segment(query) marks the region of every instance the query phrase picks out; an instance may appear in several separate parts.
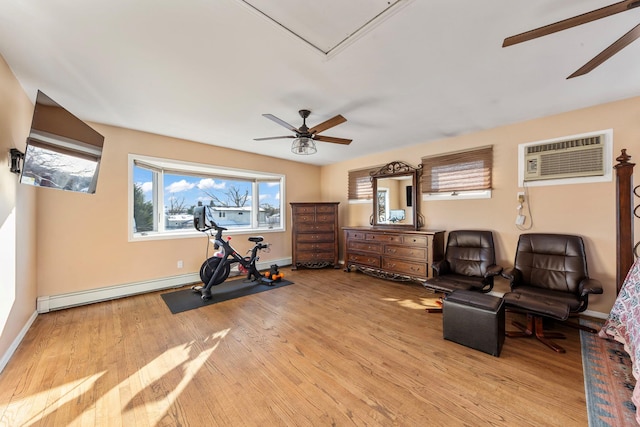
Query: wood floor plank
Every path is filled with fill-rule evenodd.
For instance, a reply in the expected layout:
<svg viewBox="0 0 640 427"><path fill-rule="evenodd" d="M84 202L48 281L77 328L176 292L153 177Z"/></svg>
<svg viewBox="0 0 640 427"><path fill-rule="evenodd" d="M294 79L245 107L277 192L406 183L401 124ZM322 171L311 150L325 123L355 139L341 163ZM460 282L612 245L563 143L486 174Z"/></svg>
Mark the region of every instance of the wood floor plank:
<svg viewBox="0 0 640 427"><path fill-rule="evenodd" d="M546 425L585 426L587 419L578 330L562 326L557 327L568 336L562 343L568 353L558 355L535 340L507 338L500 358L442 339L442 314L425 312L425 303L434 295L418 284L393 282L333 269L311 270L286 271L293 285L172 315L157 292L39 315L0 378L0 425L22 426L57 425L135 426L326 425L476 425L533 426ZM522 317L509 312L508 321Z"/></svg>

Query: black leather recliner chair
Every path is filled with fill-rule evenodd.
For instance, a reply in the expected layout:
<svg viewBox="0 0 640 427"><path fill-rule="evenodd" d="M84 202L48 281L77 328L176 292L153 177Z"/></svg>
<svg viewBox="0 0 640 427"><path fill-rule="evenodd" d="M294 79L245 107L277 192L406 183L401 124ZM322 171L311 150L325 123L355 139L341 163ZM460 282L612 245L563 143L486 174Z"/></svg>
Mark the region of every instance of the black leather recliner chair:
<svg viewBox="0 0 640 427"><path fill-rule="evenodd" d="M549 338L565 338L561 333L544 331L543 318L565 321L572 315L587 310L589 294L602 294L603 290L600 281L589 278L584 244L581 236L558 234L539 234L531 233L521 235L519 239L513 269L503 271L502 275L510 281L511 292L505 294L504 298L507 310L521 312L527 314L527 326L517 322L512 322L520 331L507 331L507 337L527 337L534 336L543 343L557 352L564 353L564 349L553 342ZM567 322L568 325L595 333L597 331L572 322Z"/></svg>
<svg viewBox="0 0 640 427"><path fill-rule="evenodd" d="M495 250L492 231L483 230L456 230L449 232L444 259L433 262L434 277L425 281L424 286L437 292L449 294L457 290L472 290L486 293L492 290L494 283L494 277L501 273L502 267L495 264Z"/></svg>

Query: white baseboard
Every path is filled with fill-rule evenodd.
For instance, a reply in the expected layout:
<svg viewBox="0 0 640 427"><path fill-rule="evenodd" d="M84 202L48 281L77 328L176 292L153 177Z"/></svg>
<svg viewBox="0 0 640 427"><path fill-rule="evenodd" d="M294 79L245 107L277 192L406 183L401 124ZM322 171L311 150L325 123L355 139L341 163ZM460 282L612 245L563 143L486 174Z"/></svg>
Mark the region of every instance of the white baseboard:
<svg viewBox="0 0 640 427"><path fill-rule="evenodd" d="M18 335L11 344L7 350L5 354L2 355L2 358L0 358L0 374L6 366L21 342L24 338L27 332L37 317L38 313L37 311L34 311L25 324Z"/></svg>
<svg viewBox="0 0 640 427"><path fill-rule="evenodd" d="M37 297L37 313L46 313L53 310L57 310L104 301L115 299L138 294L185 286L191 284L200 282L199 273L191 273L182 275L139 282L99 288L50 296ZM273 263L282 266L291 264L291 257L286 259L274 260L257 264L258 269L263 270L268 269Z"/></svg>
<svg viewBox="0 0 640 427"><path fill-rule="evenodd" d="M53 310L57 310L109 300L138 294L182 286L200 281L198 273L193 273L184 275L139 282L93 289L50 296L37 297L37 313L46 313Z"/></svg>
<svg viewBox="0 0 640 427"><path fill-rule="evenodd" d="M604 320L608 318L609 314L610 313L604 313L590 310L586 310L580 314Z"/></svg>

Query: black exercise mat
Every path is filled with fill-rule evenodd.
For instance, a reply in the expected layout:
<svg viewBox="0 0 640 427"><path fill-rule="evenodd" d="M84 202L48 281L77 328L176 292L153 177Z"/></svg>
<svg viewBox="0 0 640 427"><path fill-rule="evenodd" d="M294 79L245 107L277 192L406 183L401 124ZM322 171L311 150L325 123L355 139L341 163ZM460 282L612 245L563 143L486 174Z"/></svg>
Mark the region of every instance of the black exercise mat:
<svg viewBox="0 0 640 427"><path fill-rule="evenodd" d="M269 285L255 281L249 282L240 279L236 280L226 281L219 285L212 287L212 297L206 301L202 299L200 293L195 291L190 288L183 289L173 292L161 294L162 298L172 313L174 314L202 307L220 302L282 287L293 284L294 283L283 279L271 285Z"/></svg>

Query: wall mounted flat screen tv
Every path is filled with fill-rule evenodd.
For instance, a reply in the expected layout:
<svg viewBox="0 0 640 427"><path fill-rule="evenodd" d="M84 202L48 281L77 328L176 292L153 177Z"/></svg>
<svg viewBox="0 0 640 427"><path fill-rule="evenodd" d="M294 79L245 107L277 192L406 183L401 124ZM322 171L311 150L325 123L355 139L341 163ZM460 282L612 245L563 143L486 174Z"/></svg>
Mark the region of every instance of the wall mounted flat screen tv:
<svg viewBox="0 0 640 427"><path fill-rule="evenodd" d="M54 101L42 92L38 91L30 132L28 136L20 182L24 184L92 194L95 193L104 140L103 136Z"/></svg>

